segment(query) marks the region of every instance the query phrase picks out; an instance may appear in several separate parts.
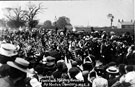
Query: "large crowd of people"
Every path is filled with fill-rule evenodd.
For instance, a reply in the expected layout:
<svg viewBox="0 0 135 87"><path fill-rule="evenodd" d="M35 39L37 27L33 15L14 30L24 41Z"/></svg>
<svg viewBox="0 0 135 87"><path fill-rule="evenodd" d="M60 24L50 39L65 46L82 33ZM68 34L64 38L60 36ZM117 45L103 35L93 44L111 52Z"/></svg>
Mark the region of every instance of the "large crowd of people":
<svg viewBox="0 0 135 87"><path fill-rule="evenodd" d="M67 29L60 30L56 29L37 29L35 28L31 30L22 30L12 31L4 30L0 38L0 87L44 87L41 80L48 76L52 79L64 79L71 80L81 81L88 85L83 87L135 87L135 53L134 36L127 32L120 35L116 35L114 31L108 32L101 30L102 31L97 31L91 28L91 32L82 31L80 32L76 31L74 32ZM74 87L73 85L68 87Z"/></svg>

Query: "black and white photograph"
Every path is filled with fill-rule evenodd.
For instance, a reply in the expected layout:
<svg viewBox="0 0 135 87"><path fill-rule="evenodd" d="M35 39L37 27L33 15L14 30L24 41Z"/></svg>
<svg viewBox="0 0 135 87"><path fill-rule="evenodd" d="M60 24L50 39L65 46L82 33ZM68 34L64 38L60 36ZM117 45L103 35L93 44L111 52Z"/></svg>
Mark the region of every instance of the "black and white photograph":
<svg viewBox="0 0 135 87"><path fill-rule="evenodd" d="M0 1L0 87L135 87L135 12L135 0L38 0L8 0L4 1Z"/></svg>

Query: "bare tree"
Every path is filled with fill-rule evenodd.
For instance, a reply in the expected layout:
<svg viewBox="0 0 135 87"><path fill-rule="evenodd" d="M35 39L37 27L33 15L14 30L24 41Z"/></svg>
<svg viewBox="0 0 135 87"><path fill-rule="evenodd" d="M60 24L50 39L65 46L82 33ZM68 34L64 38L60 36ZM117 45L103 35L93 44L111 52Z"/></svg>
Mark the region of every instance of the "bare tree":
<svg viewBox="0 0 135 87"><path fill-rule="evenodd" d="M35 19L36 15L44 11L42 10L44 9L40 2L37 7L35 4L33 4L29 3L27 7L28 7L28 9L22 10L22 8L21 7L15 8L5 8L7 12L7 14L5 16L9 19L8 24L9 25L12 27L13 27L17 28L26 24L26 22L29 28L30 29L31 29L37 25L38 24L38 20Z"/></svg>
<svg viewBox="0 0 135 87"><path fill-rule="evenodd" d="M8 14L4 15L10 20L24 20L24 10L21 9L21 7L17 8L5 8L8 12Z"/></svg>
<svg viewBox="0 0 135 87"><path fill-rule="evenodd" d="M28 6L28 10L25 11L25 17L27 21L28 27L31 29L37 25L33 26L30 25L32 24L37 24L34 22L38 22L39 21L35 20L36 15L37 15L43 11L43 9L46 9L44 8L43 7L40 2L40 4L37 5L39 6L37 6L33 4L29 3Z"/></svg>
<svg viewBox="0 0 135 87"><path fill-rule="evenodd" d="M24 26L26 21L24 17L24 11L20 8L22 7L17 7L19 8L5 8L6 12L7 11L5 15L8 19L7 25L12 28L19 28L20 26Z"/></svg>

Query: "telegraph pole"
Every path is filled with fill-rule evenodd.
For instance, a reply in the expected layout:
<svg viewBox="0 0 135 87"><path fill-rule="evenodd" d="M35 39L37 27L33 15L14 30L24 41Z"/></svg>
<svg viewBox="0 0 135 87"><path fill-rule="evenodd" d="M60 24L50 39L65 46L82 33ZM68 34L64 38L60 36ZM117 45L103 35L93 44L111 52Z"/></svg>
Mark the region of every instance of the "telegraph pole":
<svg viewBox="0 0 135 87"><path fill-rule="evenodd" d="M57 18L56 15L54 21L55 19L55 33L57 34L58 29L56 23L57 25L56 21L57 23Z"/></svg>

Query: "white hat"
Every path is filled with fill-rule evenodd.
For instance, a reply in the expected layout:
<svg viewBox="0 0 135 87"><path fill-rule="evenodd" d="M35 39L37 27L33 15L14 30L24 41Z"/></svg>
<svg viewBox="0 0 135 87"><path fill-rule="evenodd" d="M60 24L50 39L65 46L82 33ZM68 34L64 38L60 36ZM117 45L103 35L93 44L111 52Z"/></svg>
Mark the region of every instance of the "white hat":
<svg viewBox="0 0 135 87"><path fill-rule="evenodd" d="M35 78L34 78L30 80L30 85L33 87L42 87L40 82Z"/></svg>
<svg viewBox="0 0 135 87"><path fill-rule="evenodd" d="M84 81L83 75L82 72L80 72L75 76L77 80Z"/></svg>
<svg viewBox="0 0 135 87"><path fill-rule="evenodd" d="M118 73L119 71L115 66L111 66L105 70L109 73Z"/></svg>
<svg viewBox="0 0 135 87"><path fill-rule="evenodd" d="M6 56L10 57L11 56L17 55L17 47L15 45L8 43L3 43L5 44L1 44L0 50L0 54Z"/></svg>
<svg viewBox="0 0 135 87"><path fill-rule="evenodd" d="M99 67L100 66L104 64L100 61L98 60L97 60L96 63L95 67Z"/></svg>
<svg viewBox="0 0 135 87"><path fill-rule="evenodd" d="M112 31L111 30L110 35L115 35L115 33L116 32Z"/></svg>
<svg viewBox="0 0 135 87"><path fill-rule="evenodd" d="M62 60L58 60L57 63L62 62L64 62L64 60L60 59Z"/></svg>
<svg viewBox="0 0 135 87"><path fill-rule="evenodd" d="M16 58L16 60L14 62L10 61L7 62L8 65L21 71L27 73L31 73L31 72L28 68L28 67L30 63L26 60L22 58Z"/></svg>

